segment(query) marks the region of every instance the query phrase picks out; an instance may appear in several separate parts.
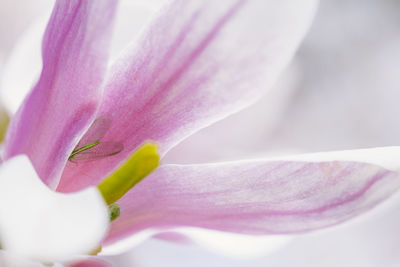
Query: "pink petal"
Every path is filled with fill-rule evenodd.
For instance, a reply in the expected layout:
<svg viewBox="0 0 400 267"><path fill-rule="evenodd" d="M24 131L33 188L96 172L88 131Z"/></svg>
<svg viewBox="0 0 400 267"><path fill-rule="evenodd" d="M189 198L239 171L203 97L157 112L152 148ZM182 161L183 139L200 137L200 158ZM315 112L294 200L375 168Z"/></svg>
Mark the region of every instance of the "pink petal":
<svg viewBox="0 0 400 267"><path fill-rule="evenodd" d="M64 266L71 267L110 267L114 266L110 263L106 261L96 257L92 257L81 260L77 262L70 263Z"/></svg>
<svg viewBox="0 0 400 267"><path fill-rule="evenodd" d="M43 62L43 69L39 81L26 99L13 119L9 129L5 146L6 158L22 153L27 154L33 163L39 175L44 182L52 186L56 186L64 165L75 144L93 119L101 95L100 87L106 67L110 33L116 1L102 0L104 1L57 1L47 28L42 44Z"/></svg>
<svg viewBox="0 0 400 267"><path fill-rule="evenodd" d="M320 159L313 160L308 156L294 160L268 160L246 161L217 164L189 165L164 165L130 191L121 201L121 216L114 222L106 245L148 228L163 230L184 226L205 228L237 233L258 235L299 233L331 226L343 222L367 211L397 191L400 185L399 164L392 168L392 162L382 164L382 152L386 153L386 159L390 160L391 156L399 156L400 148L392 150L388 149L373 149L356 151L366 162L347 160L353 151L331 155L335 160L325 161L323 154ZM375 160L370 160L375 154L380 156ZM397 154L390 154L393 150Z"/></svg>
<svg viewBox="0 0 400 267"><path fill-rule="evenodd" d="M121 153L109 159L82 165L68 164L58 190L71 191L95 183L114 168L145 140L152 140L159 143L162 154L186 137L200 129L233 113L251 104L267 91L290 59L309 25L315 6L313 0L297 2L289 1L258 0L252 1L240 0L208 1L200 0L196 1L176 0L166 7L160 15L152 24L139 43L129 48L113 67L112 72L106 86L105 93L98 117L105 116L112 120L111 128L104 138L108 141L123 142L125 149ZM74 183L74 178L80 183Z"/></svg>

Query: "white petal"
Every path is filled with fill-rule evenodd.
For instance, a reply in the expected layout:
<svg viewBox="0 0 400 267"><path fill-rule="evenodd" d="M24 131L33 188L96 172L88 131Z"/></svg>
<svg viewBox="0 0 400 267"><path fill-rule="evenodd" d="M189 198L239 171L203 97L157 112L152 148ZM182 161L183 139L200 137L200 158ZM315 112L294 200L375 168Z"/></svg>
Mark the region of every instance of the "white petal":
<svg viewBox="0 0 400 267"><path fill-rule="evenodd" d="M0 250L0 266L3 267L45 267L44 265L38 262L31 261L9 252L8 251Z"/></svg>
<svg viewBox="0 0 400 267"><path fill-rule="evenodd" d="M3 73L0 85L0 96L6 108L10 114L14 114L38 78L42 67L41 54L41 36L43 35L48 18L44 17L43 19L32 24L32 25L22 36L17 43L4 66Z"/></svg>
<svg viewBox="0 0 400 267"><path fill-rule="evenodd" d="M0 169L0 237L3 248L10 251L36 260L49 261L63 260L73 255L80 254L86 254L97 247L106 233L108 226L108 209L98 190L94 187L72 194L63 194L54 192L45 186L38 177L31 164L26 156L18 156L4 163Z"/></svg>

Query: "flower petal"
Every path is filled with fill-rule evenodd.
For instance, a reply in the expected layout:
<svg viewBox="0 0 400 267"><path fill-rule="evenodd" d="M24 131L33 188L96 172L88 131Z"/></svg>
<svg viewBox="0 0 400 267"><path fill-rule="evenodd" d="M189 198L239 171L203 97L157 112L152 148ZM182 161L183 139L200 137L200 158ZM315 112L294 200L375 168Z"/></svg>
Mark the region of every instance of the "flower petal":
<svg viewBox="0 0 400 267"><path fill-rule="evenodd" d="M16 255L8 251L0 250L0 266L5 267L45 267L45 265L41 264L41 263L29 260L24 258L19 255Z"/></svg>
<svg viewBox="0 0 400 267"><path fill-rule="evenodd" d="M286 122L286 111L297 97L300 90L296 90L303 81L300 69L294 61L281 75L278 82L274 85L268 93L251 106L193 134L168 151L163 160L165 164L169 163L174 164L191 164L239 160L245 158L252 158L256 155L266 157L269 155L276 155L278 151L271 151L271 146L276 145L271 140L273 136L277 134L277 130Z"/></svg>
<svg viewBox="0 0 400 267"><path fill-rule="evenodd" d="M243 235L197 228L181 228L173 230L175 232L167 232L161 233L155 237L161 239L178 243L185 242L190 244L190 242L195 244L211 252L233 258L240 259L249 259L262 256L278 250L289 243L293 238L290 236L283 236L279 235L269 236L265 236ZM174 239L174 236L165 236L164 233L169 234L174 233L175 237L179 237L180 239Z"/></svg>
<svg viewBox="0 0 400 267"><path fill-rule="evenodd" d="M30 23L28 29L24 31L15 43L7 58L7 60L4 65L3 72L0 82L0 96L4 103L6 109L10 114L14 115L21 105L32 87L38 80L42 68L41 47L41 40L44 33L51 14L53 4L41 9L45 11L41 17ZM14 90L6 90L10 88Z"/></svg>
<svg viewBox="0 0 400 267"><path fill-rule="evenodd" d="M110 263L102 259L93 257L89 257L83 260L80 260L76 262L72 262L67 264L66 267L110 267L114 266Z"/></svg>
<svg viewBox="0 0 400 267"><path fill-rule="evenodd" d="M8 251L34 260L49 261L65 260L74 255L87 254L97 247L108 230L109 221L108 208L97 188L91 188L72 194L62 194L51 191L38 177L33 167L26 156L17 156L3 163L0 169L0 237L2 247Z"/></svg>
<svg viewBox="0 0 400 267"><path fill-rule="evenodd" d="M108 244L147 228L162 230L184 226L199 227L231 232L257 235L298 233L335 225L367 211L394 193L400 187L400 163L394 164L392 158L400 158L400 147L382 148L320 154L316 159L308 155L302 157L298 156L296 160L264 160L246 161L216 164L190 165L164 165L130 191L120 202L121 208L121 215L112 225L111 233L106 242ZM358 160L357 155L363 155Z"/></svg>
<svg viewBox="0 0 400 267"><path fill-rule="evenodd" d="M107 64L108 42L116 1L102 0L104 1L57 1L50 20L42 43L43 63L43 69L39 80L11 122L5 145L6 158L21 154L27 154L33 163L39 175L44 182L55 187L67 159L75 144L93 119L101 93L100 87L105 69Z"/></svg>
<svg viewBox="0 0 400 267"><path fill-rule="evenodd" d="M111 141L123 142L125 149L119 154L112 158L79 166L68 163L59 190L77 190L72 179L87 180L85 184L94 184L114 168L144 141L149 140L159 143L162 156L173 146L192 133L249 105L259 98L272 84L290 59L309 25L315 8L315 0L296 2L291 1L255 0L192 1L176 0L167 6L146 32L139 44L129 49L113 67L105 89L105 93L98 117L105 116L112 120L112 126L104 138ZM85 172L85 178L78 174Z"/></svg>

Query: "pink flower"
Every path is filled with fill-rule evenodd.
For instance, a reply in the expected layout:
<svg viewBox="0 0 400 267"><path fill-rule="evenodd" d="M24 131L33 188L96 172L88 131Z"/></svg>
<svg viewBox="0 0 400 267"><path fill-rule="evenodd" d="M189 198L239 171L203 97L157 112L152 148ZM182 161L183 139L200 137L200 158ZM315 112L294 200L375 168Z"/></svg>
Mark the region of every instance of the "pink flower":
<svg viewBox="0 0 400 267"><path fill-rule="evenodd" d="M22 153L28 155L42 181L58 192L74 192L96 185L122 163L144 142L150 140L158 144L162 155L189 135L251 104L267 91L290 59L308 27L314 11L316 1L269 1L257 0L195 1L174 0L161 11L138 42L127 48L118 60L107 71L107 55L116 1L57 1L43 41L43 68L39 81L12 120L5 144L6 160ZM162 165L131 190L118 202L121 206L121 216L111 224L111 229L103 242L104 248L150 228L152 234L183 226L198 227L237 233L258 235L300 233L338 224L369 210L387 198L398 189L400 183L397 163L394 156L399 154L399 147L390 147L364 150L336 152L276 159L264 159L195 165ZM110 124L102 139L123 145L123 150L115 155L88 162L70 162L71 154L93 121L98 118L107 118Z"/></svg>

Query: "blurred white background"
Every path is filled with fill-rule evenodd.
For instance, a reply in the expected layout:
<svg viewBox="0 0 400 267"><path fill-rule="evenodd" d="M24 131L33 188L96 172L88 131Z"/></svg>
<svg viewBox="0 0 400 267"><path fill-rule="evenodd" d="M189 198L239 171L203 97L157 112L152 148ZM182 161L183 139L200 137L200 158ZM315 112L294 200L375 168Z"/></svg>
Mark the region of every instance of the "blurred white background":
<svg viewBox="0 0 400 267"><path fill-rule="evenodd" d="M186 140L167 155L165 162L186 163L228 160L276 154L298 153L394 145L398 145L400 134L400 36L400 2L395 0L322 0L316 18L308 35L287 72L282 77L273 93L267 96L254 106L200 132ZM147 241L125 254L108 258L118 266L252 266L351 267L400 266L400 256L398 250L400 243L400 200L398 196L367 215L335 228L295 237L285 245L269 253L265 252L256 241L253 255L244 259L234 255L220 254L220 250L185 244L175 244L156 239ZM46 0L0 0L0 71L12 54L12 49L29 26L40 17L48 14L52 1ZM134 1L126 4L135 8L121 8L113 50L115 54L125 42L135 37L140 28L153 12L149 5L157 6L158 1L140 1L143 9L136 8ZM236 242L228 241L225 246L232 245Z"/></svg>

